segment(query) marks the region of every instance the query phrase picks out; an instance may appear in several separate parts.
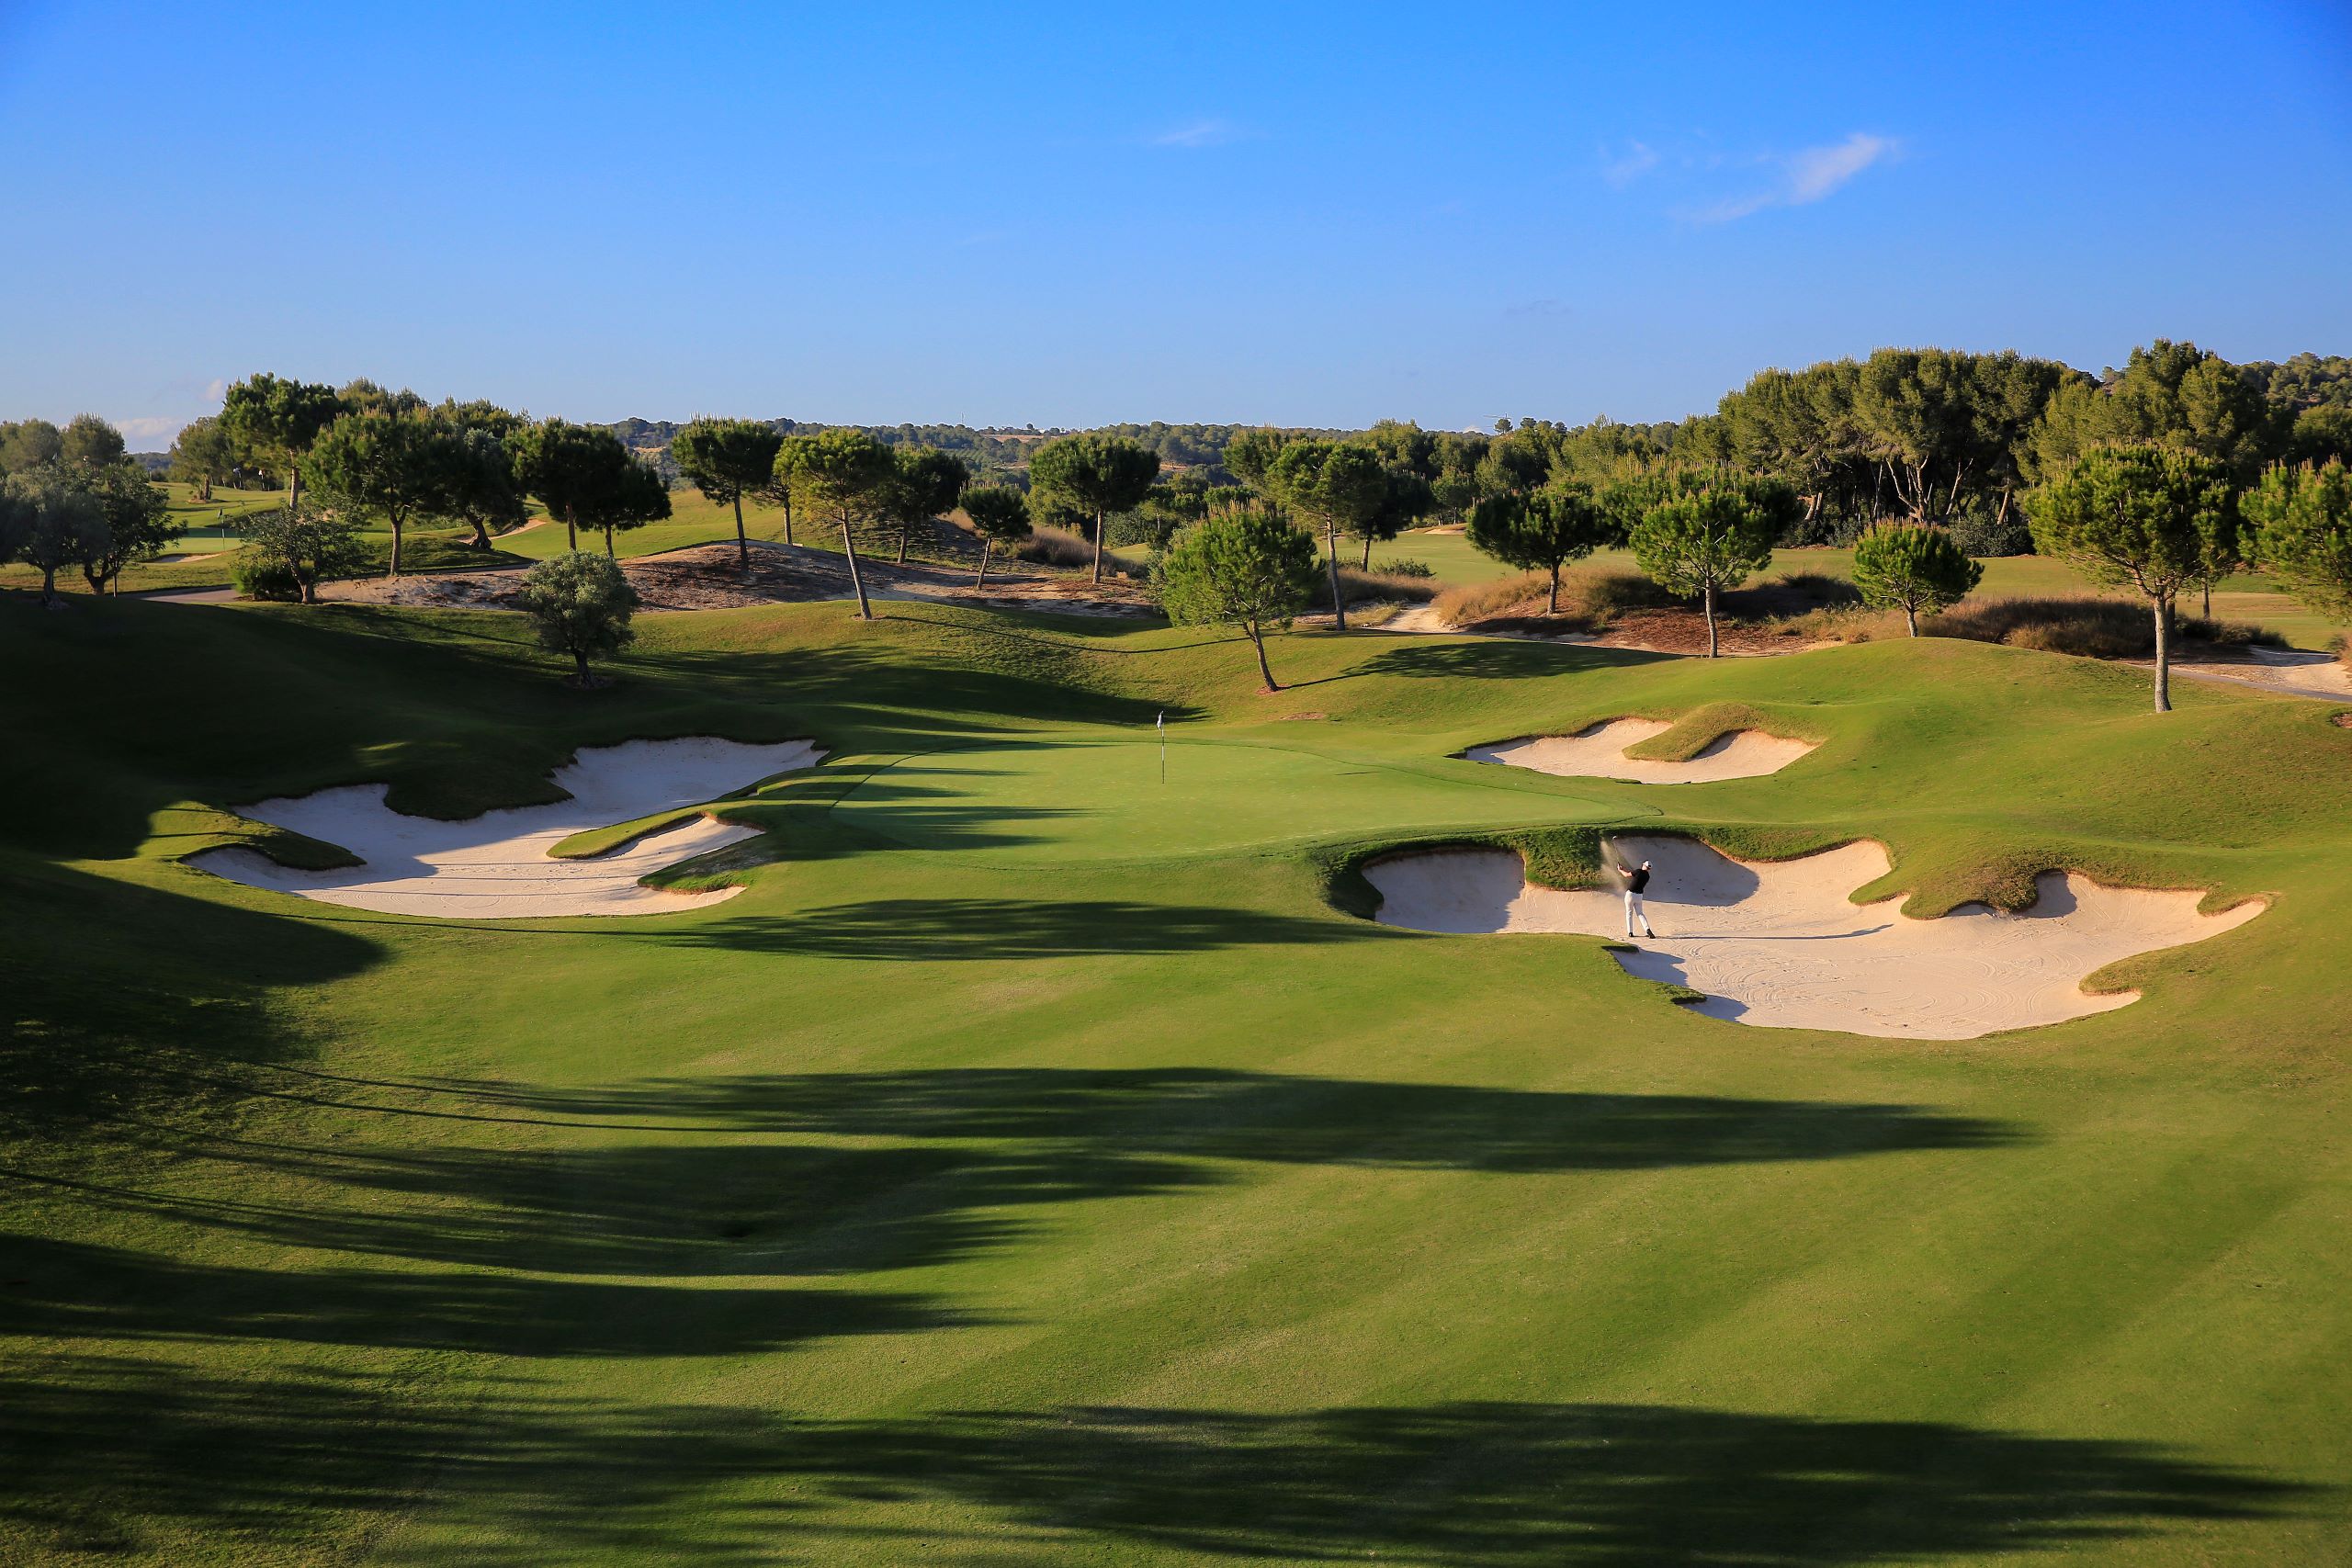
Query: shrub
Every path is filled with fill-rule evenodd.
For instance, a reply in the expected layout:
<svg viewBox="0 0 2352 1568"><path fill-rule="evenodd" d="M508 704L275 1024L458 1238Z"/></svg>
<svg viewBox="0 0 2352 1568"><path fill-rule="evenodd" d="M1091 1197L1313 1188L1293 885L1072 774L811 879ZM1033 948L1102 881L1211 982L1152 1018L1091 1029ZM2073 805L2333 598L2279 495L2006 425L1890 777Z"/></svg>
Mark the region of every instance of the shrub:
<svg viewBox="0 0 2352 1568"><path fill-rule="evenodd" d="M2045 651L2101 658L2137 659L2152 657L2155 649L2153 619L2140 605L2125 600L2078 597L1992 599L1956 606L1922 621L1925 635L1961 637ZM2222 646L2279 645L2278 634L2245 624L2183 618L2177 625L2183 636Z"/></svg>
<svg viewBox="0 0 2352 1568"><path fill-rule="evenodd" d="M1417 559L1400 558L1385 562L1379 570L1383 575L1416 579L1434 579L1434 570L1427 563Z"/></svg>
<svg viewBox="0 0 2352 1568"><path fill-rule="evenodd" d="M1344 564L1340 569L1340 587L1350 604L1385 600L1425 603L1435 597L1437 591L1430 581L1383 570L1368 572ZM1331 602L1328 574L1318 577L1310 603L1311 607L1328 609Z"/></svg>
<svg viewBox="0 0 2352 1568"><path fill-rule="evenodd" d="M572 550L537 563L526 573L515 601L530 620L544 648L571 656L575 665L574 683L584 688L594 683L589 666L590 657L613 654L635 639L630 619L639 598L619 567L612 558Z"/></svg>
<svg viewBox="0 0 2352 1568"><path fill-rule="evenodd" d="M1030 536L1014 547L1012 554L1020 559L1057 568L1090 568L1093 558L1092 546L1082 536L1069 530L1049 525L1040 524L1034 527Z"/></svg>
<svg viewBox="0 0 2352 1568"><path fill-rule="evenodd" d="M231 562L232 581L241 596L248 600L288 603L299 602L302 597L301 586L292 570L283 560L240 548Z"/></svg>

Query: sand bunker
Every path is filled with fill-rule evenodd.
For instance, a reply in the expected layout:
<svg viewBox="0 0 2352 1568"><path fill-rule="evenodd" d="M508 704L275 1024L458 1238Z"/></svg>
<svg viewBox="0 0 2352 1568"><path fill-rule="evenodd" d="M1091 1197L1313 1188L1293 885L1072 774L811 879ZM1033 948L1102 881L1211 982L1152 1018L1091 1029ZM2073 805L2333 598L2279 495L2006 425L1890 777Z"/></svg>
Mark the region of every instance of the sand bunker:
<svg viewBox="0 0 2352 1568"><path fill-rule="evenodd" d="M1963 1039L2113 1010L2136 999L2137 992L2088 995L2080 982L2098 968L2133 954L2198 941L2251 919L2263 907L2252 900L2215 916L2198 913L2198 893L2105 888L2071 874L2044 874L2033 907L2013 915L1972 903L1939 919L1915 919L1898 913L1898 899L1858 906L1848 895L1889 870L1883 848L1867 841L1784 863L1741 863L1690 840L1627 835L1607 846L1629 863L1654 863L1647 901L1657 937L1617 956L1631 974L1706 993L1695 1010L1744 1023L1930 1039ZM1397 857L1364 869L1382 897L1381 923L1441 933L1566 932L1623 939L1623 900L1615 891L1558 891L1528 885L1518 855L1507 851L1465 849Z"/></svg>
<svg viewBox="0 0 2352 1568"><path fill-rule="evenodd" d="M1655 761L1626 757L1626 749L1667 731L1672 726L1661 721L1627 717L1601 722L1572 736L1530 738L1468 749L1464 755L1468 760L1522 767L1561 776L1606 778L1626 782L1663 784L1701 783L1774 773L1815 749L1817 743L1782 739L1755 730L1740 730L1720 737L1687 761Z"/></svg>
<svg viewBox="0 0 2352 1568"><path fill-rule="evenodd" d="M458 919L666 913L722 900L739 889L681 893L640 886L642 876L754 836L757 830L700 816L585 860L551 860L548 850L572 834L706 802L773 775L815 763L822 753L808 741L758 746L698 737L583 749L552 777L572 798L551 804L501 809L456 822L398 814L385 806L386 784L345 786L241 807L242 815L344 847L366 863L323 872L285 867L253 850L214 849L188 857L190 863L239 883L374 911Z"/></svg>

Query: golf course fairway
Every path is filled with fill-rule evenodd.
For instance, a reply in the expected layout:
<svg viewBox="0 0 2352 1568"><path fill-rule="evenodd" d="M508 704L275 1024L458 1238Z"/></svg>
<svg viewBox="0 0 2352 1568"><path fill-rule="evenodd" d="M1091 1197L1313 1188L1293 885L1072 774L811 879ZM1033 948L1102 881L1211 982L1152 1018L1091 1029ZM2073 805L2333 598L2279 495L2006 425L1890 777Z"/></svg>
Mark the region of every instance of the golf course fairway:
<svg viewBox="0 0 2352 1568"><path fill-rule="evenodd" d="M1299 631L1270 645L1284 692L1261 695L1247 645L1189 630L896 603L869 624L835 604L646 616L608 691L570 690L514 615L80 600L54 614L12 593L0 617L0 1562L182 1564L1404 1564L2327 1563L2352 1558L2352 1164L2343 978L2352 964L2352 735L2327 704L2183 682L2175 714L2150 714L2145 672L2005 647L1930 638L1715 662L1518 642ZM2096 975L2141 999L2066 1023L1944 1042L1744 1026L1695 1013L1583 935L1432 936L1375 924L1362 863L1411 845L1504 844L1570 874L1603 829L1690 833L1753 860L1879 841L1908 918L2027 899L2042 872L2268 904L2257 919ZM662 915L435 921L316 903L208 875L184 857L233 844L317 865L323 847L233 816L233 804L381 781L394 811L452 818L541 801L579 748L686 736L820 747L825 760L715 809L759 834L659 878L741 893ZM1465 749L1633 716L1818 742L1786 773L1667 787L1479 764Z"/></svg>

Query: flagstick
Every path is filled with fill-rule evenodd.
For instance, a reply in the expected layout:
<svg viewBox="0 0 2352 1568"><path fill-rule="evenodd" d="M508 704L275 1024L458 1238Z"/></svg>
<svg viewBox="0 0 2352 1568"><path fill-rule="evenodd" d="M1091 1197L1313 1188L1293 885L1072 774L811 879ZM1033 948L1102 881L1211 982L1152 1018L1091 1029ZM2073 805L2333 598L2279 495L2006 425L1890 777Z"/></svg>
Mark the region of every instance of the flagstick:
<svg viewBox="0 0 2352 1568"><path fill-rule="evenodd" d="M1160 781L1164 787L1166 780L1166 750L1164 710L1160 710L1156 722L1159 739Z"/></svg>

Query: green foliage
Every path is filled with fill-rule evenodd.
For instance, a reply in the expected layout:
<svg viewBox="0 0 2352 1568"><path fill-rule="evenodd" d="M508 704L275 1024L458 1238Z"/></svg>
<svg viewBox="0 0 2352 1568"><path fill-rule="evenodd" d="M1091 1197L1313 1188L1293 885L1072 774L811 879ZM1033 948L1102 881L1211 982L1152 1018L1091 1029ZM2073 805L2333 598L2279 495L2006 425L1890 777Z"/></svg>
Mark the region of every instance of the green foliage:
<svg viewBox="0 0 2352 1568"><path fill-rule="evenodd" d="M905 559L914 529L930 523L955 508L965 486L971 480L971 471L961 458L933 447L901 446L893 448L893 472L880 491L876 509L883 520L896 526L901 562Z"/></svg>
<svg viewBox="0 0 2352 1568"><path fill-rule="evenodd" d="M6 543L7 552L42 572L42 600L52 606L59 603L54 580L59 571L94 558L109 547L106 513L98 499L71 473L54 464L7 476L0 484L7 516L0 521L0 542Z"/></svg>
<svg viewBox="0 0 2352 1568"><path fill-rule="evenodd" d="M238 474L241 465L237 446L218 416L203 416L182 428L171 450L167 469L170 477L195 487L198 501L209 501L212 486L230 482Z"/></svg>
<svg viewBox="0 0 2352 1568"><path fill-rule="evenodd" d="M1675 592L1702 597L1709 633L1709 657L1720 653L1714 604L1719 592L1738 587L1752 573L1769 563L1778 531L1773 514L1741 490L1717 487L1664 502L1651 509L1633 530L1631 543L1637 563L1654 581Z"/></svg>
<svg viewBox="0 0 2352 1568"><path fill-rule="evenodd" d="M1875 524L1855 541L1852 579L1865 604L1879 609L1903 609L1911 636L1918 636L1917 614L1939 610L1964 598L1983 578L1983 566L1964 554L1947 530L1928 524Z"/></svg>
<svg viewBox="0 0 2352 1568"><path fill-rule="evenodd" d="M787 436L778 449L774 467L775 479L812 505L831 511L845 531L854 522L877 513L898 474L892 449L864 431L838 426L813 434Z"/></svg>
<svg viewBox="0 0 2352 1568"><path fill-rule="evenodd" d="M2250 554L2310 607L2341 618L2352 619L2352 469L2339 459L2323 465L2272 468L2242 501L2244 518L2252 535Z"/></svg>
<svg viewBox="0 0 2352 1568"><path fill-rule="evenodd" d="M1586 556L1607 540L1608 518L1588 485L1564 480L1530 493L1500 493L1479 502L1472 513L1466 534L1470 543L1483 553L1513 567L1548 573L1547 615L1557 615L1560 570L1566 561Z"/></svg>
<svg viewBox="0 0 2352 1568"><path fill-rule="evenodd" d="M550 418L523 431L512 444L516 479L527 493L537 496L554 518L564 523L574 546L579 527L627 527L669 513L666 491L657 506L639 472L645 467L611 430Z"/></svg>
<svg viewBox="0 0 2352 1568"><path fill-rule="evenodd" d="M299 476L299 459L309 452L324 431L349 410L337 392L329 386L288 380L261 372L227 389L220 416L220 427L241 453Z"/></svg>
<svg viewBox="0 0 2352 1568"><path fill-rule="evenodd" d="M22 472L59 461L62 451L62 434L49 420L32 419L21 422L0 423L0 476Z"/></svg>
<svg viewBox="0 0 2352 1568"><path fill-rule="evenodd" d="M2160 604L2168 604L2182 589L2202 579L2222 575L2238 562L2238 516L2228 468L2222 463L2170 446L2094 448L2061 476L2042 484L2024 498L2037 546L2042 553L2061 557L2098 584L2132 587Z"/></svg>
<svg viewBox="0 0 2352 1568"><path fill-rule="evenodd" d="M473 526L472 546L483 549L491 548L490 533L520 526L527 517L524 492L517 476L514 449L490 421L474 421L446 404L434 416L450 434L441 449L443 482L435 509L443 515Z"/></svg>
<svg viewBox="0 0 2352 1568"><path fill-rule="evenodd" d="M298 597L302 603L315 603L319 582L356 574L368 561L368 553L354 517L308 504L252 513L244 521L244 540L233 567L239 587L254 598Z"/></svg>
<svg viewBox="0 0 2352 1568"><path fill-rule="evenodd" d="M354 413L339 419L320 435L300 465L311 483L334 507L383 519L392 533L388 575L400 576L405 525L418 514L435 513L446 504L451 472L458 452L460 437L419 412Z"/></svg>
<svg viewBox="0 0 2352 1568"><path fill-rule="evenodd" d="M590 658L609 656L635 640L631 620L639 597L616 562L608 558L575 550L536 563L525 575L515 601L526 615L544 648L569 655L574 660L576 684L591 684Z"/></svg>
<svg viewBox="0 0 2352 1568"><path fill-rule="evenodd" d="M1240 629L1251 641L1267 691L1278 690L1265 655L1264 637L1269 629L1285 628L1316 590L1317 551L1311 538L1272 514L1258 511L1212 516L1182 532L1155 565L1154 586L1165 614L1177 625L1227 625Z"/></svg>
<svg viewBox="0 0 2352 1568"><path fill-rule="evenodd" d="M87 549L79 563L93 592L104 592L130 565L153 560L184 534L184 525L171 514L168 497L163 489L150 480L143 467L134 461L119 458L99 466L67 469L67 482L91 496L102 511L107 524L105 541Z"/></svg>
<svg viewBox="0 0 2352 1568"><path fill-rule="evenodd" d="M2104 446L2158 445L2172 446L2223 463L2241 483L2252 480L2265 461L2280 454L2292 421L2265 398L2257 378L2193 344L2160 339L2132 352L2125 367L2095 387L2086 380L2072 381L2052 399L2029 437L2029 470L2040 479L2052 480L2095 448Z"/></svg>
<svg viewBox="0 0 2352 1568"><path fill-rule="evenodd" d="M740 506L743 498L771 484L783 435L770 424L752 420L697 418L678 432L669 444L669 451L684 476L715 504Z"/></svg>
<svg viewBox="0 0 2352 1568"><path fill-rule="evenodd" d="M1088 434L1061 437L1040 447L1030 461L1032 485L1046 495L1063 498L1087 515L1095 549L1091 574L1100 581L1105 518L1111 514L1130 511L1143 501L1159 473L1160 458L1155 451L1125 437Z"/></svg>
<svg viewBox="0 0 2352 1568"><path fill-rule="evenodd" d="M1019 491L1004 486L984 486L967 491L962 499L962 506L976 531L985 539L999 544L1011 544L1028 536L1033 531L1027 500Z"/></svg>
<svg viewBox="0 0 2352 1568"><path fill-rule="evenodd" d="M60 434L60 460L67 466L93 471L120 463L127 453L123 434L107 421L92 413L77 414Z"/></svg>
<svg viewBox="0 0 2352 1568"><path fill-rule="evenodd" d="M2155 629L2154 707L2169 712L2169 634L2174 600L2185 586L2226 576L2241 560L2238 511L2229 468L2223 461L2173 446L2094 448L2059 478L2047 481L2025 498L2038 549L2066 560L2097 583L2132 587L2150 600Z"/></svg>

